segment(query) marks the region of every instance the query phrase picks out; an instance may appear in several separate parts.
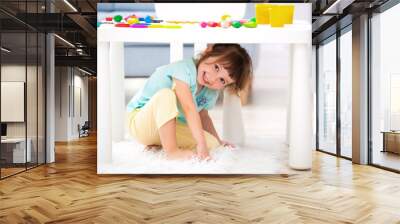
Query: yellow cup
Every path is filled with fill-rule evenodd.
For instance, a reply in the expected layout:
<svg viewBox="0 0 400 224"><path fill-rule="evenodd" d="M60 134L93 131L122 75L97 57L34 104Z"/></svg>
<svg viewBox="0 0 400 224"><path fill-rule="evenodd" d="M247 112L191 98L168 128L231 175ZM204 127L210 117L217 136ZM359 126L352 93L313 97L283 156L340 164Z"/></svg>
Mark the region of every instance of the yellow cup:
<svg viewBox="0 0 400 224"><path fill-rule="evenodd" d="M285 24L293 24L294 7L294 5L280 5L283 18Z"/></svg>
<svg viewBox="0 0 400 224"><path fill-rule="evenodd" d="M274 7L270 8L269 13L269 20L271 27L283 27L285 23L284 14L282 9L284 9L279 5L275 5Z"/></svg>
<svg viewBox="0 0 400 224"><path fill-rule="evenodd" d="M286 24L292 24L293 22L294 9L294 5L274 5L274 7L271 7L269 11L269 21L271 25L271 27L283 27L285 23Z"/></svg>
<svg viewBox="0 0 400 224"><path fill-rule="evenodd" d="M268 4L255 4L255 8L256 20L257 24L268 24L270 23L269 18L270 18L269 16L270 8L274 5Z"/></svg>

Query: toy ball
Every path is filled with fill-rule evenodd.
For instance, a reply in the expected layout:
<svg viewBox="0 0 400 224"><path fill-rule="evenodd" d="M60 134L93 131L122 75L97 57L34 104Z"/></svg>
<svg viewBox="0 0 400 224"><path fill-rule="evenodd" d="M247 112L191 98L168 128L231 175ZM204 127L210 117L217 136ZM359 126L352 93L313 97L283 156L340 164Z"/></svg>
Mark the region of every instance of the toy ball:
<svg viewBox="0 0 400 224"><path fill-rule="evenodd" d="M229 20L230 20L231 16L227 14L224 14L221 18L222 21Z"/></svg>
<svg viewBox="0 0 400 224"><path fill-rule="evenodd" d="M101 22L97 22L97 27L100 27L102 23Z"/></svg>
<svg viewBox="0 0 400 224"><path fill-rule="evenodd" d="M200 25L202 28L206 28L207 26L207 22L201 22Z"/></svg>
<svg viewBox="0 0 400 224"><path fill-rule="evenodd" d="M112 21L114 19L111 17L106 17L106 19L105 17L106 21Z"/></svg>
<svg viewBox="0 0 400 224"><path fill-rule="evenodd" d="M140 20L138 21L145 21L145 18L141 17L137 18Z"/></svg>
<svg viewBox="0 0 400 224"><path fill-rule="evenodd" d="M128 18L127 22L128 24L132 24L139 23L139 20L136 18L131 18L133 17L129 18Z"/></svg>
<svg viewBox="0 0 400 224"><path fill-rule="evenodd" d="M212 22L208 22L208 26L211 27L217 27L218 25L218 23L214 22L210 21Z"/></svg>
<svg viewBox="0 0 400 224"><path fill-rule="evenodd" d="M146 23L152 23L153 18L150 16L146 16L144 20Z"/></svg>
<svg viewBox="0 0 400 224"><path fill-rule="evenodd" d="M221 27L224 28L229 28L231 26L231 22L229 21L225 21L227 20L221 22Z"/></svg>
<svg viewBox="0 0 400 224"><path fill-rule="evenodd" d="M117 15L113 17L114 21L119 22L121 22L123 18L121 15Z"/></svg>
<svg viewBox="0 0 400 224"><path fill-rule="evenodd" d="M245 20L247 19L242 19L238 21L242 24L243 24L249 21Z"/></svg>
<svg viewBox="0 0 400 224"><path fill-rule="evenodd" d="M242 25L245 26L247 28L256 28L257 27L257 23L253 22L247 22Z"/></svg>
<svg viewBox="0 0 400 224"><path fill-rule="evenodd" d="M256 23L256 19L257 18L253 17L248 21Z"/></svg>
<svg viewBox="0 0 400 224"><path fill-rule="evenodd" d="M239 28L243 25L238 21L233 21L231 25L235 28Z"/></svg>

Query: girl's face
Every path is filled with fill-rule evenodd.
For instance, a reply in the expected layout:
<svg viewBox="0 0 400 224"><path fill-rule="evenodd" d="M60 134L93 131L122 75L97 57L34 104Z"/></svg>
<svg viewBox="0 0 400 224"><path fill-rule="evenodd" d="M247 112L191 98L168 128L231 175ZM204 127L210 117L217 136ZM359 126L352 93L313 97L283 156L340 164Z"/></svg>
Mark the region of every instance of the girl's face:
<svg viewBox="0 0 400 224"><path fill-rule="evenodd" d="M216 62L217 58L213 57L209 57L200 63L198 67L197 78L197 82L201 85L206 87L210 89L219 90L223 89L224 87L233 83L234 81L229 75L227 70L220 64Z"/></svg>

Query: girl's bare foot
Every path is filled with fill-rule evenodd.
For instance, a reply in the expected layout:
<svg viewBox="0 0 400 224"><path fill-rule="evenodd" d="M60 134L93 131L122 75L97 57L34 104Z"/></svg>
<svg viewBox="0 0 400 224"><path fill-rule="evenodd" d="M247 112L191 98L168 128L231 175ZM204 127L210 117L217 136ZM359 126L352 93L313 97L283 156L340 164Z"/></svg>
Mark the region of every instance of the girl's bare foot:
<svg viewBox="0 0 400 224"><path fill-rule="evenodd" d="M174 160L183 160L190 159L196 156L195 152L190 150L186 150L178 149L172 152L168 152L166 153L167 159Z"/></svg>

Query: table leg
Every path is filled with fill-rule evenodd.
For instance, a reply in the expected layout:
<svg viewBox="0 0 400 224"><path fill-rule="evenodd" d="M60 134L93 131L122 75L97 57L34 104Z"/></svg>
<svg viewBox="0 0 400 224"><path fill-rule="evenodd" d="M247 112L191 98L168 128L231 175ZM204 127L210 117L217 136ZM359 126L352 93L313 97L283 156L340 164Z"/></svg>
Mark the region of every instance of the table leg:
<svg viewBox="0 0 400 224"><path fill-rule="evenodd" d="M110 42L98 42L97 49L97 89L99 90L97 94L97 123L98 127L97 132L97 173L104 173L104 170L102 170L102 165L112 162L111 125L111 112L110 71L110 59L109 61L110 53Z"/></svg>
<svg viewBox="0 0 400 224"><path fill-rule="evenodd" d="M289 84L287 90L287 98L288 96L286 115L286 143L289 147L290 141L290 126L291 120L290 122L291 112L291 92L292 82L293 66L292 59L290 56L289 63L290 67L289 74L290 74L289 79ZM293 55L293 46L290 46L290 55Z"/></svg>
<svg viewBox="0 0 400 224"><path fill-rule="evenodd" d="M234 144L240 145L244 145L244 125L242 115L241 106L241 102L240 97L235 94L231 94L228 89L224 90L223 109L223 139Z"/></svg>
<svg viewBox="0 0 400 224"><path fill-rule="evenodd" d="M110 42L110 69L109 67L110 74L110 82L111 104L112 141L115 142L122 141L124 137L124 129L125 108L124 81L125 74L124 69L124 42Z"/></svg>
<svg viewBox="0 0 400 224"><path fill-rule="evenodd" d="M292 61L291 94L290 119L290 132L289 155L289 166L292 168L301 170L310 169L312 165L312 102L311 79L311 45L307 44L293 44Z"/></svg>

